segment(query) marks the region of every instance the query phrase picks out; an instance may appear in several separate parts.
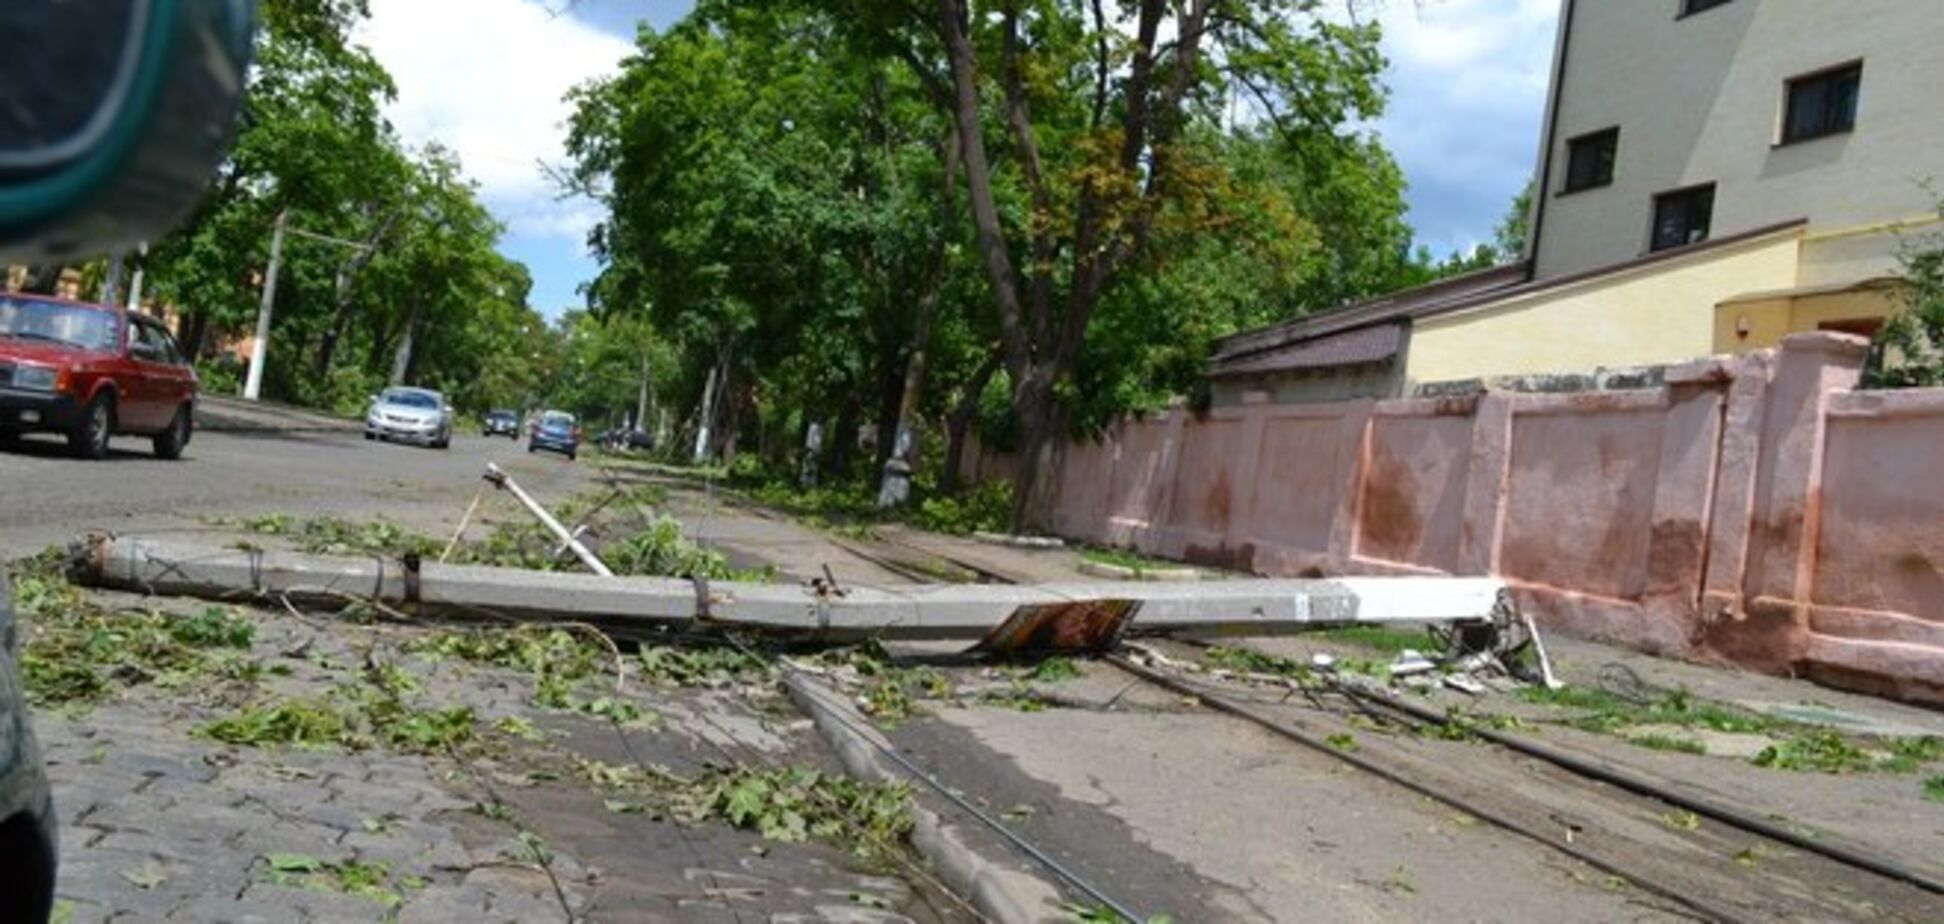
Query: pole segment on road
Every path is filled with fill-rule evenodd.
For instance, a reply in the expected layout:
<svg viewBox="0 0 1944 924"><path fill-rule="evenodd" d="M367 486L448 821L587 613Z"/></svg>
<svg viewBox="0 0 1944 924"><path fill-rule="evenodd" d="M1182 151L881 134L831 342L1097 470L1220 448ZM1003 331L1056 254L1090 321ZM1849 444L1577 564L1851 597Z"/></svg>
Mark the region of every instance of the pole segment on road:
<svg viewBox="0 0 1944 924"><path fill-rule="evenodd" d="M243 395L246 400L255 401L259 398L274 308L274 300L288 213L286 209L280 212L275 221L269 264L267 268L249 369Z"/></svg>

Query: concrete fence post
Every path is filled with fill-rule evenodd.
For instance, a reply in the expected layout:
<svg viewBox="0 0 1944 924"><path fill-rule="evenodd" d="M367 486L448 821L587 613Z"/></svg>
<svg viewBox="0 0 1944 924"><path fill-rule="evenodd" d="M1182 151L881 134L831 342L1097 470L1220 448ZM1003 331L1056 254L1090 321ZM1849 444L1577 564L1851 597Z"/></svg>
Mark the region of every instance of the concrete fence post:
<svg viewBox="0 0 1944 924"><path fill-rule="evenodd" d="M1489 575L1497 573L1506 513L1516 395L1500 391L1488 391L1479 401L1473 417L1474 425L1471 457L1464 502L1464 516L1460 536L1458 561L1461 574Z"/></svg>
<svg viewBox="0 0 1944 924"><path fill-rule="evenodd" d="M1146 526L1132 538L1135 547L1147 554L1162 554L1166 535L1175 527L1176 501L1181 470L1182 447L1191 423L1189 410L1180 402L1175 402L1169 409L1153 475L1147 486L1148 496L1145 502Z"/></svg>
<svg viewBox="0 0 1944 924"><path fill-rule="evenodd" d="M1232 560L1229 564L1241 570L1253 570L1252 554L1248 551L1253 545L1252 539L1257 533L1254 528L1265 432L1271 411L1268 392L1250 391L1243 395L1243 426L1241 443L1235 458L1229 460L1232 494L1223 534L1223 547Z"/></svg>
<svg viewBox="0 0 1944 924"><path fill-rule="evenodd" d="M1827 405L1830 394L1858 385L1868 342L1857 336L1818 332L1787 336L1777 357L1759 433L1747 559L1740 607L1708 627L1707 643L1714 651L1759 670L1784 671L1800 658L1808 642L1807 606L1813 595L1814 562L1820 515L1820 490Z"/></svg>
<svg viewBox="0 0 1944 924"><path fill-rule="evenodd" d="M1700 633L1700 599L1705 576L1710 524L1723 438L1724 405L1736 370L1731 360L1709 358L1668 370L1665 380L1666 406L1662 423L1661 452L1657 468L1641 602L1645 618L1640 644L1651 650L1672 654L1688 653Z"/></svg>
<svg viewBox="0 0 1944 924"><path fill-rule="evenodd" d="M1370 444L1376 400L1366 399L1346 404L1337 431L1336 471L1333 481L1336 502L1333 510L1326 553L1330 568L1348 572L1357 554L1363 509L1362 501L1370 462Z"/></svg>

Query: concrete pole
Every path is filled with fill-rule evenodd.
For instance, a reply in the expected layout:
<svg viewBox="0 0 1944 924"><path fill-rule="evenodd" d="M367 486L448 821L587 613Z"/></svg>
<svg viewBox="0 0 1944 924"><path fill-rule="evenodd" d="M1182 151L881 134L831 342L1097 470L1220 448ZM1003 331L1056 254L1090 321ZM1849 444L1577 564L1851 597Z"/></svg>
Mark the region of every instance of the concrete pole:
<svg viewBox="0 0 1944 924"><path fill-rule="evenodd" d="M403 385L408 372L415 347L415 335L421 319L422 302L414 301L413 306L399 344L394 356L392 369L388 382L393 386Z"/></svg>
<svg viewBox="0 0 1944 924"><path fill-rule="evenodd" d="M647 419L649 407L650 391L650 361L648 353L644 351L641 357L641 364L640 383L637 408L631 429L645 432L647 428Z"/></svg>
<svg viewBox="0 0 1944 924"><path fill-rule="evenodd" d="M138 257L131 279L127 304L129 309L139 312L145 279L145 262L148 249L145 243L138 247Z"/></svg>
<svg viewBox="0 0 1944 924"><path fill-rule="evenodd" d="M98 296L100 303L107 305L118 304L122 278L125 271L124 255L118 252L111 256Z"/></svg>
<svg viewBox="0 0 1944 924"><path fill-rule="evenodd" d="M719 364L711 369L705 384L692 460L694 465L701 465L706 461L713 417L715 394L717 387L717 374L720 368Z"/></svg>
<svg viewBox="0 0 1944 924"><path fill-rule="evenodd" d="M247 401L259 400L262 378L273 317L275 293L288 215L287 210L280 212L275 221L269 263L267 267L252 353L243 395Z"/></svg>

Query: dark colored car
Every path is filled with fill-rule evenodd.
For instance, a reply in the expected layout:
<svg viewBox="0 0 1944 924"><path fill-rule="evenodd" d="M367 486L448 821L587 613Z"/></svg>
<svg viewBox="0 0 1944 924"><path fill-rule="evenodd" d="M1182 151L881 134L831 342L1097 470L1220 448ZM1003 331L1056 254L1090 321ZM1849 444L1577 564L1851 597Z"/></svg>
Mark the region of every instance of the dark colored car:
<svg viewBox="0 0 1944 924"><path fill-rule="evenodd" d="M46 921L51 911L57 861L57 828L50 792L20 683L18 649L22 641L14 621L11 594L5 574L0 572L0 921Z"/></svg>
<svg viewBox="0 0 1944 924"><path fill-rule="evenodd" d="M563 454L570 460L576 459L582 432L574 415L559 411L545 411L533 426L529 439L529 452L548 451Z"/></svg>
<svg viewBox="0 0 1944 924"><path fill-rule="evenodd" d="M0 441L9 441L28 431L64 434L74 455L95 460L107 456L111 435L126 434L150 437L158 458L177 459L191 440L198 385L196 375L168 332L157 320L111 307L28 295L0 294Z"/></svg>
<svg viewBox="0 0 1944 924"><path fill-rule="evenodd" d="M654 438L652 434L643 430L624 427L618 427L605 432L601 438L601 445L607 450L616 452L629 451L651 452L654 447Z"/></svg>
<svg viewBox="0 0 1944 924"><path fill-rule="evenodd" d="M502 435L518 441L520 427L518 414L510 410L492 410L485 416L483 424L483 434L488 437Z"/></svg>

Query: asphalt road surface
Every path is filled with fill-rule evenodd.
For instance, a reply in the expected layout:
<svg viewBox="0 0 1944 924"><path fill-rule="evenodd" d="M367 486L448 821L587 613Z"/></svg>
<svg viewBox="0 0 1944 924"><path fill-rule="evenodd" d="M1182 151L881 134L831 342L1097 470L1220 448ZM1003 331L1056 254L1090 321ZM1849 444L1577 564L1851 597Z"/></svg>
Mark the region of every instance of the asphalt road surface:
<svg viewBox="0 0 1944 924"><path fill-rule="evenodd" d="M543 502L557 503L589 484L593 467L548 454L528 454L525 443L458 434L448 451L367 441L358 433L200 432L181 461L163 462L150 455L147 439L117 438L110 458L96 463L74 460L52 438L32 437L0 452L0 559L29 554L92 529L124 534L190 534L220 517L329 514L354 519L382 517L433 535L453 530L478 487L487 462L496 462ZM488 519L522 517L504 497L486 506Z"/></svg>

